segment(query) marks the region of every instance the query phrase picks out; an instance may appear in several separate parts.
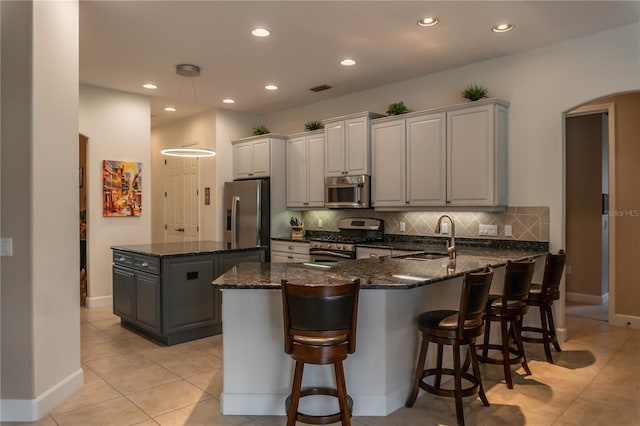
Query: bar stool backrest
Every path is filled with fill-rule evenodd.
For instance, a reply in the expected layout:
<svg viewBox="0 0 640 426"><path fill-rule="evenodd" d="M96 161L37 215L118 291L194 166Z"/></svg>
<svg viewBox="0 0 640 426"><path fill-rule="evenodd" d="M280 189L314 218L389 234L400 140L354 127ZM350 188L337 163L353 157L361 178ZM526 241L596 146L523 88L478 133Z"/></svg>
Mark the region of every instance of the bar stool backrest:
<svg viewBox="0 0 640 426"><path fill-rule="evenodd" d="M476 327L482 324L482 318L488 299L489 292L494 272L492 267L487 265L482 272L474 273L468 273L464 275L458 318L458 338L462 340L464 337L465 328Z"/></svg>
<svg viewBox="0 0 640 426"><path fill-rule="evenodd" d="M504 280L501 304L502 308L505 309L512 307L524 306L528 297L532 279L535 268L535 262L532 258L527 260L516 262L508 261Z"/></svg>
<svg viewBox="0 0 640 426"><path fill-rule="evenodd" d="M285 353L292 354L294 342L314 346L328 346L346 342L349 354L355 352L356 340L357 313L360 279L348 283L313 285L295 284L282 279L283 316L285 343Z"/></svg>
<svg viewBox="0 0 640 426"><path fill-rule="evenodd" d="M564 250L559 250L558 254L548 253L546 257L545 266L542 285L541 292L543 296L551 297L555 299L559 298L559 289L566 259L566 254Z"/></svg>

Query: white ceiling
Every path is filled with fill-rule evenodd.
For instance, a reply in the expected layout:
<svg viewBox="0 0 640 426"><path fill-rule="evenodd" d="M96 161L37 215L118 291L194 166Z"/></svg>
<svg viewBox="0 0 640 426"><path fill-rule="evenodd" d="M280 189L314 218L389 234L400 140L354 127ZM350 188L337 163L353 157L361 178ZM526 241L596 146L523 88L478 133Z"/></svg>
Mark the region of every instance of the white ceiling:
<svg viewBox="0 0 640 426"><path fill-rule="evenodd" d="M458 66L508 54L640 21L640 1L274 1L80 1L80 79L82 83L151 96L152 127L186 115L213 108L221 108L265 114L372 88ZM194 97L190 82L175 74L175 66L181 63L191 63L201 66L201 76L193 80L198 94ZM427 15L439 17L440 24L427 28L416 25L418 19ZM272 37L260 39L249 34L258 25L270 28ZM490 27L503 22L515 24L515 30L497 35ZM344 57L351 57L359 61L354 67L343 67L337 62ZM330 90L314 94L309 88L323 84L333 86ZM158 83L159 89L152 92L141 87L147 81ZM174 104L179 110L176 114L162 111L167 104ZM265 90L264 85L273 82L281 88L275 92ZM222 98L235 98L235 105L222 104Z"/></svg>

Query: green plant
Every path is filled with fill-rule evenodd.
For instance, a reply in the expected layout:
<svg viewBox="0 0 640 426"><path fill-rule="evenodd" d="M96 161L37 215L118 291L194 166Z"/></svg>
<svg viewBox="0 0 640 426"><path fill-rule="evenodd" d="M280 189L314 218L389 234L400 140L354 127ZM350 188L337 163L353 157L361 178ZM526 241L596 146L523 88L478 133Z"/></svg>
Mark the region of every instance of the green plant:
<svg viewBox="0 0 640 426"><path fill-rule="evenodd" d="M305 122L305 130L310 131L321 129L325 128L324 127L324 125L319 121L312 120L314 121Z"/></svg>
<svg viewBox="0 0 640 426"><path fill-rule="evenodd" d="M260 125L253 128L253 135L262 135L270 133L270 130L265 127L264 125Z"/></svg>
<svg viewBox="0 0 640 426"><path fill-rule="evenodd" d="M409 110L406 106L403 101L393 103L388 106L387 114L390 115L396 115L403 114L409 112Z"/></svg>
<svg viewBox="0 0 640 426"><path fill-rule="evenodd" d="M487 88L483 87L484 86L472 84L467 87L462 93L463 97L471 101L476 101L480 99L484 98L488 96L488 92Z"/></svg>

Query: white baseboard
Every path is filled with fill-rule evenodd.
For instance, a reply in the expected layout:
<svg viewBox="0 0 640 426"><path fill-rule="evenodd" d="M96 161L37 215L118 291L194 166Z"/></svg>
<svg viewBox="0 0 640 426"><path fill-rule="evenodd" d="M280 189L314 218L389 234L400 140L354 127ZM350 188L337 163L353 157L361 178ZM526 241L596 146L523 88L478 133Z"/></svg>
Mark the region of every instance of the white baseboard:
<svg viewBox="0 0 640 426"><path fill-rule="evenodd" d="M4 399L0 400L0 421L15 422L29 422L36 421L43 417L58 405L82 388L84 379L82 369L79 369L44 392L34 399Z"/></svg>
<svg viewBox="0 0 640 426"><path fill-rule="evenodd" d="M610 314L610 325L620 326L623 327L635 329L640 329L640 317L633 316L620 314L614 314L612 317Z"/></svg>
<svg viewBox="0 0 640 426"><path fill-rule="evenodd" d="M87 308L94 308L112 306L112 296L110 295L111 296L89 297L86 300L86 304Z"/></svg>
<svg viewBox="0 0 640 426"><path fill-rule="evenodd" d="M565 292L565 300L567 301L583 303L587 304L600 305L607 303L609 294L606 293L602 296L577 293Z"/></svg>

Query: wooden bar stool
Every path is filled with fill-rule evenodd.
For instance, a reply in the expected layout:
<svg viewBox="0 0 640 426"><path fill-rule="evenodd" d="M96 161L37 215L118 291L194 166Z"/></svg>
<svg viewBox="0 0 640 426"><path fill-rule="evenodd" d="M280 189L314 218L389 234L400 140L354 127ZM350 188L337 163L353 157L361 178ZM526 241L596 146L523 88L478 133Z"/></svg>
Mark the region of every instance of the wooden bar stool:
<svg viewBox="0 0 640 426"><path fill-rule="evenodd" d="M282 279L282 291L284 330L284 349L295 361L295 367L291 394L286 398L287 426L295 426L296 421L311 424L328 424L341 421L343 425L349 426L353 402L346 390L343 363L347 356L355 351L356 343L356 331L358 300L360 281L356 280L347 283L320 285L312 285L294 284ZM301 389L304 364L333 364L336 381L336 388L316 387ZM328 415L312 415L300 413L298 409L300 398L312 395L328 395L338 398L340 412Z"/></svg>
<svg viewBox="0 0 640 426"><path fill-rule="evenodd" d="M468 273L464 275L460 301L459 310L438 310L425 312L418 316L417 324L422 336L422 342L412 389L405 403L405 407L412 407L417 397L419 388L437 395L455 397L457 421L459 425L464 425L462 397L478 393L484 405L489 406L482 384L475 346L475 338L483 333L483 314L487 301L493 275L493 269L488 265L481 273ZM429 341L437 344L437 368L424 369ZM442 367L443 345L451 345L453 352L453 369ZM441 384L442 375L454 376L454 389L442 389ZM468 345L467 358L463 367L461 365L460 345ZM429 384L424 380L430 376L435 376L434 385ZM467 373L469 357L474 374ZM462 379L472 384L468 388L462 388Z"/></svg>
<svg viewBox="0 0 640 426"><path fill-rule="evenodd" d="M535 267L535 261L531 259L526 261L516 262L508 261L501 295L490 294L487 303L484 316L485 322L484 343L476 349L482 354L477 356L480 361L486 363L503 365L505 381L508 388L513 389L512 375L510 365L520 363L527 374L531 374L527 361L521 337L522 320L527 311L527 300ZM499 322L501 329L501 344L489 344L491 322ZM511 347L510 327L517 348ZM496 349L499 353L490 358L488 351Z"/></svg>
<svg viewBox="0 0 640 426"><path fill-rule="evenodd" d="M548 362L553 364L553 359L551 354L550 345L552 344L557 351L561 353L561 349L557 340L552 308L554 300L558 300L560 296L560 291L559 289L566 259L566 254L563 250L559 250L558 254L548 253L546 257L542 283L540 284L532 284L530 290L527 302L529 306L539 306L540 314L541 327L522 327L522 332L532 332L539 333L543 336L540 338L523 335L522 340L526 342L541 343L544 345L545 355Z"/></svg>

